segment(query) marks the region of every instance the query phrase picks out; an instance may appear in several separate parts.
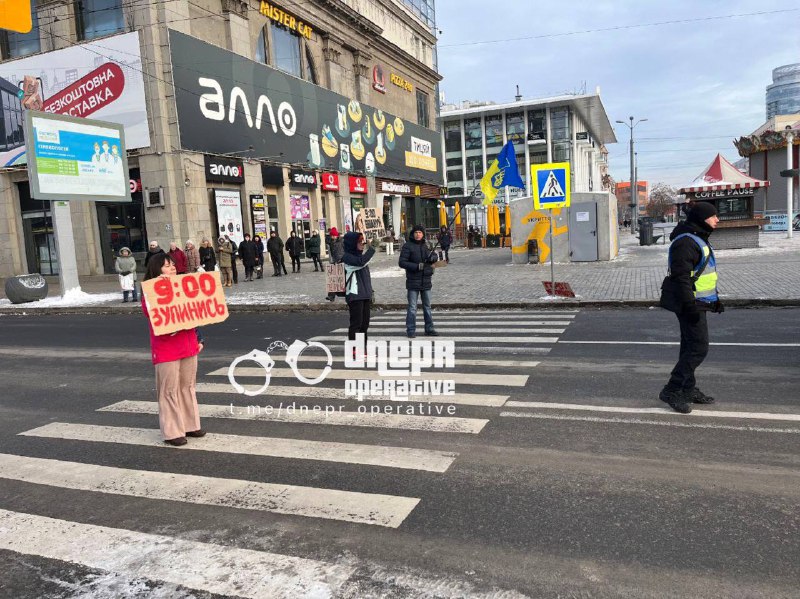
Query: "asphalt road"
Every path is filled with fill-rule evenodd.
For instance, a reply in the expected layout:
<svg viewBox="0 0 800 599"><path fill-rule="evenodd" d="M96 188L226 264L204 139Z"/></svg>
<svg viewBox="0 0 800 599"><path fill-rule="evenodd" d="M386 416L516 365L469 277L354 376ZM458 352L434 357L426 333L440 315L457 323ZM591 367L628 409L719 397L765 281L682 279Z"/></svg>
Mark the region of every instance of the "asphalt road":
<svg viewBox="0 0 800 599"><path fill-rule="evenodd" d="M208 327L198 375L200 405L234 407L202 420L210 435L183 448L168 448L158 442L153 373L145 324L140 316L0 316L0 572L0 596L27 597L300 597L800 597L800 342L795 331L800 309L733 310L709 317L712 348L698 375L700 387L718 401L687 416L671 413L657 398L677 355L675 318L663 311L626 309L567 312L455 312L437 315L437 330L456 339L456 369L449 371L425 370L445 378L455 371L457 399L420 403L344 399L340 342L346 314L235 314L224 324ZM231 392L224 371L235 357L277 341L311 340L317 336L330 346L337 360L330 377L313 389L297 383L279 354L268 394L251 399ZM245 406L287 406L338 410L351 420L248 417ZM377 314L373 320L373 335L403 335L402 316ZM237 379L251 389L264 383L263 374L237 370ZM375 406L404 416L394 420L357 412ZM302 373L315 377L324 363L305 359Z"/></svg>

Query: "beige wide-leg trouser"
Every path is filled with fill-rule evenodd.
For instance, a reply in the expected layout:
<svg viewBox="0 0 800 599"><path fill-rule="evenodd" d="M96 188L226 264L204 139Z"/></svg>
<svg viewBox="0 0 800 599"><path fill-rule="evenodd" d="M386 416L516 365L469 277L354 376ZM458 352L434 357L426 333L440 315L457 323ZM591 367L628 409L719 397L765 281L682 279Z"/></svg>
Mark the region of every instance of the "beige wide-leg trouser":
<svg viewBox="0 0 800 599"><path fill-rule="evenodd" d="M191 432L201 429L199 411L195 390L197 366L197 355L179 360L157 364L155 366L160 428L162 435L165 440L184 437L186 432Z"/></svg>

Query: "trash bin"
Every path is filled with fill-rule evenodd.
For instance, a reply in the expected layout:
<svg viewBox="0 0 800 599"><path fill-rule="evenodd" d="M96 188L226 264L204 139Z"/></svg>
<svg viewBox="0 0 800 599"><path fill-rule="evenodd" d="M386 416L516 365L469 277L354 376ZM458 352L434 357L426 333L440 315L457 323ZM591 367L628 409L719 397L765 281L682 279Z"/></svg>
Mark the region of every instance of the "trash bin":
<svg viewBox="0 0 800 599"><path fill-rule="evenodd" d="M538 240L529 240L527 246L528 263L538 263L539 261Z"/></svg>
<svg viewBox="0 0 800 599"><path fill-rule="evenodd" d="M639 236L640 246L648 246L654 244L653 229L653 224L652 219L641 219L640 223Z"/></svg>

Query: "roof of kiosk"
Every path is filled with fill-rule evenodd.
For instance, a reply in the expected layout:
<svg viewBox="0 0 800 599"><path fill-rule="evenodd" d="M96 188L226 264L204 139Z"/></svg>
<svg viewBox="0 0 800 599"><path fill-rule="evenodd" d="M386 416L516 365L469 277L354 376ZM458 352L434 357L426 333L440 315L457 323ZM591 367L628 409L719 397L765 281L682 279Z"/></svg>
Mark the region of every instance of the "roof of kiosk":
<svg viewBox="0 0 800 599"><path fill-rule="evenodd" d="M756 179L741 172L719 153L708 167L689 185L680 189L678 193L693 193L706 191L729 190L768 187L770 182Z"/></svg>

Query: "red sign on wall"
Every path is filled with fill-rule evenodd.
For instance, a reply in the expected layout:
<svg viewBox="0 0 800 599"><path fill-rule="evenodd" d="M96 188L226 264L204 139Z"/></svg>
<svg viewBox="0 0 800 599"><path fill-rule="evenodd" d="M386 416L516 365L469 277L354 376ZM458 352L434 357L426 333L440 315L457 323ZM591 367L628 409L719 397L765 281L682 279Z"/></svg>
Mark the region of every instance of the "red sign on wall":
<svg viewBox="0 0 800 599"><path fill-rule="evenodd" d="M123 92L125 85L125 77L121 68L117 64L109 62L104 64L48 99L44 103L44 111L78 117L85 117L116 100Z"/></svg>
<svg viewBox="0 0 800 599"><path fill-rule="evenodd" d="M336 173L328 173L326 172L321 174L322 189L328 191L339 191L339 175Z"/></svg>
<svg viewBox="0 0 800 599"><path fill-rule="evenodd" d="M349 187L351 193L365 194L368 192L367 181L366 177L359 177L351 175L349 178Z"/></svg>

